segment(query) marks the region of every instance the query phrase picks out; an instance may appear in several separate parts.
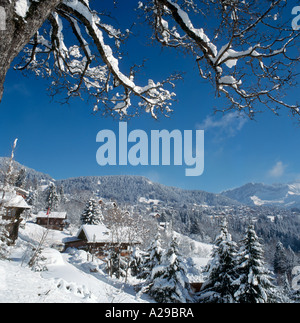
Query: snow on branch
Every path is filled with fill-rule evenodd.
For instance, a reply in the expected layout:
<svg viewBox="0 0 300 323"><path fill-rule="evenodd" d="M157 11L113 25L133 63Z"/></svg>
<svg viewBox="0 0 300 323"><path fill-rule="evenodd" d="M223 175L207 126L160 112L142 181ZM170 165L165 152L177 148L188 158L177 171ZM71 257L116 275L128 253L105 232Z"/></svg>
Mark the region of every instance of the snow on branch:
<svg viewBox="0 0 300 323"><path fill-rule="evenodd" d="M174 101L175 93L167 89L167 84L171 90L174 86L174 81L182 77L178 74L170 77L166 80L161 82L155 82L150 79L144 87L135 83L135 67L131 68L129 75L124 74L119 67L119 60L121 56L119 48L128 35L108 24L103 23L99 14L89 8L89 1L81 0L64 0L56 8L48 18L49 28L43 34L37 33L26 48L20 64L16 68L20 70L32 70L36 75L53 78L50 90L53 96L67 91L66 103L75 96L81 97L83 93L87 93L89 97L94 99L94 113L102 109L102 113L114 116L117 115L121 117L138 114L142 109L151 114L156 119L159 113L167 114L171 111L172 101ZM67 46L64 33L65 23L72 27L74 44ZM105 41L114 39L114 48ZM134 106L138 107L133 111L129 110Z"/></svg>
<svg viewBox="0 0 300 323"><path fill-rule="evenodd" d="M269 109L277 115L280 108L286 108L291 115L300 118L300 104L296 102L285 102L284 94L286 90L296 85L298 74L295 67L300 60L298 51L300 31L291 29L291 13L286 0L261 1L253 0L145 0L139 2L138 7L153 30L153 38L162 45L183 51L193 57L201 78L211 81L217 97L226 97L228 103L219 110L223 112L233 109L246 113L251 119L262 109ZM150 113L153 118L157 118L160 113L167 114L171 111L172 103L176 96L173 90L175 81L181 78L181 74L176 74L161 82L154 81L150 78L144 85L137 84L136 77L138 66L133 66L126 74L119 64L122 57L121 46L127 38L131 36L130 30L124 33L105 22L105 16L92 10L88 0L51 0L54 8L48 18L43 30L39 28L25 49L20 62L16 68L20 70L31 70L37 75L53 78L50 88L51 95L66 93L65 99L66 103L73 97L85 98L84 94L93 99L95 112L101 111L103 114L122 117L135 115L142 111ZM25 27L30 26L29 22L39 6L45 5L47 1L27 0L16 0L15 5L16 20L21 21ZM66 33L66 27L70 27L73 33Z"/></svg>
<svg viewBox="0 0 300 323"><path fill-rule="evenodd" d="M284 90L296 85L296 74L293 67L300 61L299 53L296 49L299 44L300 31L292 30L290 20L286 20L286 13L289 13L286 0L279 0L259 2L252 0L243 1L231 0L202 0L197 2L193 0L150 0L139 3L139 8L144 11L146 19L153 29L153 38L165 46L184 50L194 56L201 77L210 80L215 88L217 97L225 95L230 105L220 110L224 112L231 109L235 109L245 113L252 119L260 106L265 106L276 114L281 107L287 108L295 116L300 117L299 103L291 104L284 102L283 97Z"/></svg>

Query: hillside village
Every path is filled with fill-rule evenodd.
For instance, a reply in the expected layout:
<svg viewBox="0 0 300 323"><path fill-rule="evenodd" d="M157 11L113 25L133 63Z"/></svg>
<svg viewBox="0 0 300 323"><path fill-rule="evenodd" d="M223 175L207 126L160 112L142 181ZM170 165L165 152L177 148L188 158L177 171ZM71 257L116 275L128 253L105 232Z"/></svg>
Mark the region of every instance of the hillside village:
<svg viewBox="0 0 300 323"><path fill-rule="evenodd" d="M298 293L291 288L293 278L292 270L298 263L298 253L297 225L287 235L279 232L277 226L289 228L294 223L298 224L299 216L296 210L288 210L266 207L252 207L233 201L220 199L221 203L191 203L181 204L175 201L167 204L163 199L163 194L139 196L136 203L121 203L106 197L102 197L100 188L90 193L86 190L75 195L52 179L39 179L35 186L25 184L24 168L18 169L12 159L3 173L0 201L1 211L1 249L0 272L4 272L0 282L0 301L57 302L165 302L169 303L202 302L239 302L233 295L211 299L211 291L221 282L223 273L233 273L232 283L242 278L237 276L239 253L237 243L241 243L245 230L254 235L260 255L261 271L269 277L270 285L266 286L270 293L269 297L259 298L259 302L294 302L298 300ZM222 268L212 268L216 257L222 259L220 252L225 247L233 259L225 261ZM11 277L12 271L32 282L19 291L20 277ZM38 293L30 288L46 286L49 290ZM171 298L163 293L164 288L174 288ZM170 276L172 266L176 266L176 280ZM214 270L220 270L217 283L213 281ZM256 237L256 232L261 236L267 235L264 243ZM281 241L275 244L274 234L281 237ZM276 257L280 258L278 268L273 264ZM293 242L292 247L284 247L289 241ZM147 179L147 185L156 186ZM75 208L69 208L76 199ZM99 178L96 187L101 187ZM235 264L236 268L232 268L230 264ZM170 287L170 278L174 286ZM137 178L136 182L145 180ZM234 296L241 292L236 290ZM226 201L230 205L222 205ZM8 295L15 295L15 299Z"/></svg>
<svg viewBox="0 0 300 323"><path fill-rule="evenodd" d="M114 254L109 253L110 248L125 261L133 259L139 259L144 253L138 247L142 241L129 241L130 234L126 235L126 229L122 228L121 236L116 236L117 229L108 229L104 224L83 225L77 230L66 222L67 228L60 229L50 228L43 224L37 224L38 215L27 215L19 229L18 238L8 252L8 259L15 259L11 261L0 260L0 271L6 271L1 279L2 286L6 286L0 291L0 302L7 301L15 302L19 300L29 299L29 301L63 302L67 301L76 302L154 302L151 298L142 295L137 297L134 286L142 281L132 275L133 268L122 267L121 263L115 263ZM198 243L198 252L204 256L195 260L191 258L185 259L189 269L188 275L192 287L196 290L203 281L201 269L207 262L212 246L207 244ZM12 270L20 273L20 275L31 276L28 272L32 271L32 277L29 278L27 287L23 287L16 299L11 299L9 295L13 291L6 287L13 284L13 289L18 289L19 279L14 283L7 278ZM53 295L47 297L43 294L43 298L39 298L34 293L21 298L26 289L32 288L31 281L42 286L44 279L49 283L50 278L51 284L47 284L51 294L66 294L57 299L53 299ZM165 227L160 227L161 235L165 234ZM50 213L48 218L50 224L53 219ZM189 239L175 233L178 238ZM89 282L98 280L97 284ZM57 211L53 216L58 216ZM90 278L86 278L87 272ZM98 285L99 290L95 291Z"/></svg>
<svg viewBox="0 0 300 323"><path fill-rule="evenodd" d="M18 139L14 141L10 158L0 157L0 303L132 303L189 304L210 303L300 303L300 191L298 129L291 124L300 122L300 105L297 101L299 73L300 8L295 1L172 0L122 1L56 0L0 0L0 102L3 112L0 124L1 139L9 141L15 132L24 138L23 161L54 172L48 175L20 164L14 160ZM162 182L196 189L186 189L164 185L142 176L127 175L62 178L71 174L134 173L145 174ZM255 179L267 183L241 183ZM59 105L69 105L71 109L59 109ZM271 185L271 181L293 181ZM232 189L225 185L244 185ZM3 155L8 152L1 146Z"/></svg>

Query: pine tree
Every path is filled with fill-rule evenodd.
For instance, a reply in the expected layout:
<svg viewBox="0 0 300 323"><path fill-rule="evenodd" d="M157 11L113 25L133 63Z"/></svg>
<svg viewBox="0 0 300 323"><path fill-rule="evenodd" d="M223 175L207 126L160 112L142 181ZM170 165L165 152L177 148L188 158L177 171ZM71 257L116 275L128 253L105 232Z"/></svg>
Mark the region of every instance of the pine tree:
<svg viewBox="0 0 300 323"><path fill-rule="evenodd" d="M46 203L46 210L55 211L58 207L59 199L56 188L55 184L51 183L48 189Z"/></svg>
<svg viewBox="0 0 300 323"><path fill-rule="evenodd" d="M148 285L146 288L147 293L158 303L185 303L192 302L190 285L186 273L186 269L178 249L178 245L176 239L173 238L171 242L167 251L163 255L161 259L161 263L156 266L152 269L151 275L147 281Z"/></svg>
<svg viewBox="0 0 300 323"><path fill-rule="evenodd" d="M34 206L36 201L38 197L38 193L37 190L31 190L29 193L28 197L26 199L27 204L31 206Z"/></svg>
<svg viewBox="0 0 300 323"><path fill-rule="evenodd" d="M293 268L295 268L297 266L298 262L297 256L295 254L290 245L287 250L287 256L288 266L287 275L289 280L291 281L292 279L292 274Z"/></svg>
<svg viewBox="0 0 300 323"><path fill-rule="evenodd" d="M255 231L253 223L250 223L245 236L241 243L241 247L239 252L237 268L239 277L235 282L235 284L238 288L235 294L236 302L243 303L268 303L275 302L276 299L275 294L275 288L271 282L270 272L266 268L263 256L263 250Z"/></svg>
<svg viewBox="0 0 300 323"><path fill-rule="evenodd" d="M117 279L119 279L126 276L127 263L125 259L121 256L119 248L112 247L109 251L108 255L106 259L107 263L107 271L112 278L113 274Z"/></svg>
<svg viewBox="0 0 300 323"><path fill-rule="evenodd" d="M26 176L27 178L26 169L24 168L22 168L19 172L17 176L16 183L15 181L15 186L20 188L24 188L26 184Z"/></svg>
<svg viewBox="0 0 300 323"><path fill-rule="evenodd" d="M131 275L135 277L141 277L142 274L144 269L143 262L143 255L144 255L138 247L134 247L131 257L130 265Z"/></svg>
<svg viewBox="0 0 300 323"><path fill-rule="evenodd" d="M199 296L199 301L207 303L234 303L235 301L234 297L235 289L233 283L236 278L236 255L237 247L236 243L232 241L232 238L228 231L228 226L227 221L225 218L221 226L221 232L217 237L215 243L215 247L213 252L212 259L207 266L206 271L208 275L208 279L204 284L201 292Z"/></svg>
<svg viewBox="0 0 300 323"><path fill-rule="evenodd" d="M139 279L148 279L151 275L151 273L154 267L158 266L161 262L162 254L163 254L163 250L161 246L161 236L159 232L158 232L155 239L153 240L148 249L143 261L143 270L138 276Z"/></svg>
<svg viewBox="0 0 300 323"><path fill-rule="evenodd" d="M11 241L9 237L9 233L7 229L7 227L8 221L6 221L2 219L2 215L0 213L0 260L3 259L8 259L9 257L10 250L9 245L11 245ZM0 209L1 211L1 207Z"/></svg>
<svg viewBox="0 0 300 323"><path fill-rule="evenodd" d="M274 270L275 274L283 275L287 272L288 266L288 261L285 250L281 242L279 241L277 244L274 259Z"/></svg>
<svg viewBox="0 0 300 323"><path fill-rule="evenodd" d="M81 216L81 223L84 225L88 224L89 225L96 225L103 224L103 216L98 204L95 200L96 199L91 198L86 204L85 208Z"/></svg>
<svg viewBox="0 0 300 323"><path fill-rule="evenodd" d="M292 294L292 290L290 284L287 273L284 274L284 275L282 291L281 292L282 295L281 296L282 303L292 303L292 299L291 298Z"/></svg>
<svg viewBox="0 0 300 323"><path fill-rule="evenodd" d="M274 258L273 267L274 265L274 272L277 276L277 280L279 285L282 285L284 282L283 277L284 279L284 275L288 272L289 267L289 263L288 258L286 254L286 252L281 242L279 241L277 244L275 253Z"/></svg>
<svg viewBox="0 0 300 323"><path fill-rule="evenodd" d="M300 303L300 290L293 290L293 288L289 296L291 301L291 302L296 303Z"/></svg>

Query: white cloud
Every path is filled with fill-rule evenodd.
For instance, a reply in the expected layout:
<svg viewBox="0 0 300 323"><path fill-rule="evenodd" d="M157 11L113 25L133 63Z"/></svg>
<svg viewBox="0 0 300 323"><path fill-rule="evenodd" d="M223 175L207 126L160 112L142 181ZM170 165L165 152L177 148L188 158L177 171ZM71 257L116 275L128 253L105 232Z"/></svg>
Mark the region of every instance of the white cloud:
<svg viewBox="0 0 300 323"><path fill-rule="evenodd" d="M207 131L214 131L216 136L220 139L223 138L236 136L238 132L242 130L248 119L237 112L232 112L227 114L226 114L220 118L216 118L215 116L207 116L203 123L197 124L197 128Z"/></svg>
<svg viewBox="0 0 300 323"><path fill-rule="evenodd" d="M283 165L285 164L281 161L280 161L276 163L268 173L269 176L274 178L278 178L282 177L285 173L285 171L287 167L287 165Z"/></svg>

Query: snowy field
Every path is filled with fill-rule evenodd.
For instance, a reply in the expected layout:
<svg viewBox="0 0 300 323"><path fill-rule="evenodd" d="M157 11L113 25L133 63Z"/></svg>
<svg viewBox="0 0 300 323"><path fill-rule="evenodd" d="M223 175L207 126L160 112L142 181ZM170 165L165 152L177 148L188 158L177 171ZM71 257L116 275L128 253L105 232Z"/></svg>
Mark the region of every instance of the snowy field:
<svg viewBox="0 0 300 323"><path fill-rule="evenodd" d="M62 256L55 250L47 250L49 258L48 259L52 264L48 265L48 271L41 273L34 272L28 268L21 266L19 262L8 262L0 261L0 302L3 303L54 303L127 303L146 302L142 299L135 299L135 293L132 286L126 285L113 281L106 280L105 275L87 273L68 262L68 254Z"/></svg>
<svg viewBox="0 0 300 323"><path fill-rule="evenodd" d="M45 248L42 255L44 259L43 263L47 271L35 272L28 268L25 261L28 257L29 244L36 244L40 239L44 231L43 228L32 223L27 223L25 228L21 229L17 243L11 255L11 261L0 261L0 303L95 303L148 303L153 301L145 295L138 299L134 289L134 285L139 282L131 277L127 283L108 276L105 272L105 264L100 260L91 261L86 252L73 249L69 249L64 254L50 247L54 244L61 242L65 238L69 236L67 232L50 231L45 242ZM199 269L207 263L208 258L199 257L188 260L189 270L189 277L193 280L199 278ZM195 242L198 247L197 251L202 250L203 254L209 254L212 246Z"/></svg>

